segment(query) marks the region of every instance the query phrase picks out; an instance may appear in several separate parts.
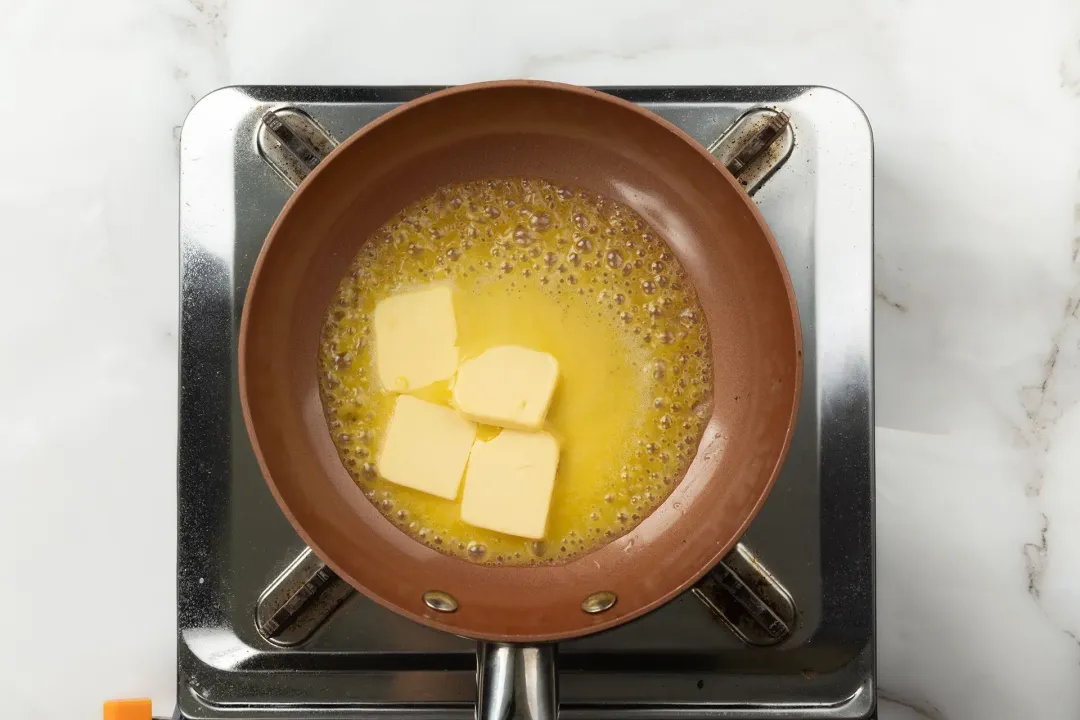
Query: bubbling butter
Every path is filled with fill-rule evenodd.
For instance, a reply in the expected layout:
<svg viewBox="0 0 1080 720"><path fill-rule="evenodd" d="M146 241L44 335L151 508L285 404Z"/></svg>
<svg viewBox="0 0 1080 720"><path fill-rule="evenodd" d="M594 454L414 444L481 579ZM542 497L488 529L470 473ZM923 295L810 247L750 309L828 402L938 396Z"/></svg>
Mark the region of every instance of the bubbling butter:
<svg viewBox="0 0 1080 720"><path fill-rule="evenodd" d="M417 540L441 552L481 563L528 564L564 562L613 540L638 524L667 497L694 457L711 410L712 374L709 337L701 307L687 276L663 241L629 207L597 194L536 179L512 178L449 185L409 206L373 234L350 265L326 314L318 361L321 395L332 437L344 465L365 494L386 518ZM550 355L558 364L558 380L541 428L559 443L560 450L543 539L524 538L470 525L463 520L461 502L392 483L380 476L376 465L399 396L383 387L375 354L375 305L382 299L434 286L451 288L459 358L468 361L497 346L517 346ZM441 380L408 391L420 400L453 407L451 381ZM479 424L476 440L489 441L501 431Z"/></svg>

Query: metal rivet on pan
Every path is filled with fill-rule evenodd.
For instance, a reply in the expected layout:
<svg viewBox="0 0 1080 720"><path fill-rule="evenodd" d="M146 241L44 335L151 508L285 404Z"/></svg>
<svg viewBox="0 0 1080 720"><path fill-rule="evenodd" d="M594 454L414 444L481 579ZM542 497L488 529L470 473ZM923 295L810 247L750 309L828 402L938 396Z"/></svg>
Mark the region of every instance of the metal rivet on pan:
<svg viewBox="0 0 1080 720"><path fill-rule="evenodd" d="M600 591L587 596L581 604L582 611L591 614L597 614L608 610L616 604L617 600L617 595L609 591Z"/></svg>
<svg viewBox="0 0 1080 720"><path fill-rule="evenodd" d="M453 596L445 592L432 590L425 592L422 597L426 605L430 608L438 612L447 613L454 613L458 608L458 602Z"/></svg>

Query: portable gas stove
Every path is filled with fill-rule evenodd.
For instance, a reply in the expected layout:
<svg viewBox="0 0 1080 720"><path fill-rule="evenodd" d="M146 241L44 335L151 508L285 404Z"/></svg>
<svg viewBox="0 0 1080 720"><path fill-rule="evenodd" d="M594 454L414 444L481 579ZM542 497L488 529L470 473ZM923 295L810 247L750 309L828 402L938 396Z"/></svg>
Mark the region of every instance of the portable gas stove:
<svg viewBox="0 0 1080 720"><path fill-rule="evenodd" d="M762 511L736 549L695 588L654 613L614 630L558 645L561 719L807 718L875 718L875 676L872 312L873 289L872 138L866 118L853 102L833 90L811 87L754 88L653 88L609 90L678 124L722 160L752 194L780 244L798 296L805 349L805 379L797 429L784 470ZM236 87L219 90L199 102L185 121L181 141L180 223L181 287L178 495L178 705L175 717L191 720L349 720L361 718L469 718L476 703L476 643L413 624L355 593L307 549L276 506L259 471L241 418L236 372L237 331L249 276L267 232L293 189L338 142L380 115L431 88Z"/></svg>

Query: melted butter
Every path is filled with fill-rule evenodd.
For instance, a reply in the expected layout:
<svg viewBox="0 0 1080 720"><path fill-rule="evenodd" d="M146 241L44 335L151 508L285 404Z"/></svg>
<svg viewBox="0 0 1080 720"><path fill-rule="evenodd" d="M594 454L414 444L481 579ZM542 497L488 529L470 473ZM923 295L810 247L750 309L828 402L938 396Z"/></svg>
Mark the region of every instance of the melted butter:
<svg viewBox="0 0 1080 720"><path fill-rule="evenodd" d="M662 502L693 457L710 411L711 369L702 310L686 276L665 245L630 208L601 196L529 178L450 185L410 206L375 233L356 256L327 313L319 359L320 385L328 421L342 461L370 500L399 528L436 550L480 562L515 564L564 561L623 535ZM545 540L540 543L467 526L460 519L460 504L398 486L377 477L373 463L393 408L394 396L380 388L374 366L371 321L375 303L384 297L432 282L452 282L462 358L473 357L493 345L516 344L550 353L560 362L560 378L545 427L562 441L562 450ZM449 384L440 382L415 394L425 399L449 405ZM490 437L498 430L481 426L480 437Z"/></svg>

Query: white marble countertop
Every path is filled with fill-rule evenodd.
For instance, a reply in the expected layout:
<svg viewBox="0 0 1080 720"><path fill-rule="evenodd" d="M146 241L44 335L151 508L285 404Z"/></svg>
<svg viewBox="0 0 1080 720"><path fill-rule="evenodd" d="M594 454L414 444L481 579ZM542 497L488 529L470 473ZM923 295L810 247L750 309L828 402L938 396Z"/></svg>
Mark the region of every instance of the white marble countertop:
<svg viewBox="0 0 1080 720"><path fill-rule="evenodd" d="M860 102L873 123L876 145L877 433L879 660L883 719L1074 720L1080 716L1080 5L1073 0L986 2L913 0L765 3L675 2L308 2L304 4L237 0L114 0L80 3L42 0L5 4L0 30L0 112L5 164L0 176L0 303L0 469L5 588L0 606L9 628L2 657L5 716L30 720L94 718L106 697L151 695L160 716L173 710L175 670L174 605L178 129L196 98L230 83L443 84L504 77L534 77L588 84L824 84L840 88Z"/></svg>

